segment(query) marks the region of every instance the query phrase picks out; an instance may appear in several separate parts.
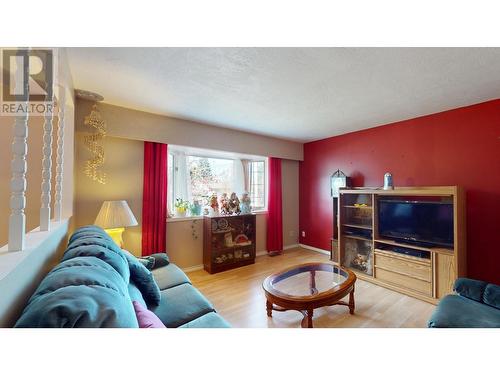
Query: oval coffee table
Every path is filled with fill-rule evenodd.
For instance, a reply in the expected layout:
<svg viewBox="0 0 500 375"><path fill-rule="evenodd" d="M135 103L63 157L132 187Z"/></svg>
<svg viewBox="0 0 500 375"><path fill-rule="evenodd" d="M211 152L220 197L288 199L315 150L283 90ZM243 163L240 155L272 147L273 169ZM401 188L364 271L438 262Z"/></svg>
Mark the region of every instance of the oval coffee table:
<svg viewBox="0 0 500 375"><path fill-rule="evenodd" d="M297 310L304 315L301 326L305 328L312 328L313 310L322 306L343 305L348 306L350 314L354 313L355 304L354 299L354 289L356 277L352 271L327 263L307 263L285 269L266 278L263 283L263 288L267 299L266 306L268 316L272 317L272 310L278 311ZM349 293L349 303L339 301Z"/></svg>

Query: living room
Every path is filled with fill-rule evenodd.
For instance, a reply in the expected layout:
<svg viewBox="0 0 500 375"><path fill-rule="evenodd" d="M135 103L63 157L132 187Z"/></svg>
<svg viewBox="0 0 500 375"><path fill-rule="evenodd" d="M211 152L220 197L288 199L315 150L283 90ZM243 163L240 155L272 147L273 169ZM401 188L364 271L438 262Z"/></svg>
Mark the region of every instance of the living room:
<svg viewBox="0 0 500 375"><path fill-rule="evenodd" d="M82 335L101 352L127 350L122 331L143 345L161 345L167 340L172 354L187 344L197 353L204 351L201 342L217 333L212 350L234 340L227 353L237 362L237 347L253 350L262 340L280 342L276 354L292 357L316 352L326 355L338 347L346 363L357 359L348 349L362 340L379 351L397 339L415 351L423 345L436 351L454 343L453 333L468 334L470 352L482 356L492 346L477 343L498 339L500 324L500 275L493 235L497 230L500 205L500 50L493 41L432 43L433 35L406 45L389 38L386 46L378 41L299 43L298 35L280 43L210 42L205 46L195 42L197 34L189 42L121 43L4 40L2 49L2 101L0 123L6 129L0 143L0 328L15 345L27 344L31 352L43 344L42 332L51 332L59 346L63 336L80 349ZM126 328L121 330L67 330L70 334L52 328ZM404 347L392 348L402 362L409 357ZM202 362L211 360L207 351L194 366L201 371ZM302 353L297 346L298 338L311 347ZM193 360L183 352L177 359Z"/></svg>

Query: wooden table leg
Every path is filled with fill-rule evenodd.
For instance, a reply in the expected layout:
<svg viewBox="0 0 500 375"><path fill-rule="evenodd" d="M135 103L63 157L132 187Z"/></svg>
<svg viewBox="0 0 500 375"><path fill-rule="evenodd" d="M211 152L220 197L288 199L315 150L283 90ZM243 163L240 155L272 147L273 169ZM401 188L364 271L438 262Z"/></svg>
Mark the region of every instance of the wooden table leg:
<svg viewBox="0 0 500 375"><path fill-rule="evenodd" d="M313 320L312 322L313 314L313 310L311 309L307 311L307 328L313 328Z"/></svg>
<svg viewBox="0 0 500 375"><path fill-rule="evenodd" d="M304 317L301 324L302 328L313 328L313 310L311 309L309 310L307 310L301 311L304 316Z"/></svg>
<svg viewBox="0 0 500 375"><path fill-rule="evenodd" d="M267 315L268 317L272 317L273 304L268 300L266 300L266 305Z"/></svg>
<svg viewBox="0 0 500 375"><path fill-rule="evenodd" d="M354 294L354 286L353 288L349 295L349 311L351 315L354 314L355 305Z"/></svg>

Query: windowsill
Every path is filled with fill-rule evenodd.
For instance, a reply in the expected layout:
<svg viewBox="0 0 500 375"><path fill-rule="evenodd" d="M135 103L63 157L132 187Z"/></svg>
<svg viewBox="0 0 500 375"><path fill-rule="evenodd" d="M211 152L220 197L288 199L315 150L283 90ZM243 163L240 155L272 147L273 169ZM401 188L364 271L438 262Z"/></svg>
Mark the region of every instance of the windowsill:
<svg viewBox="0 0 500 375"><path fill-rule="evenodd" d="M251 212L254 214L259 215L263 214L267 214L268 212L268 211L263 209L261 210L256 210Z"/></svg>
<svg viewBox="0 0 500 375"><path fill-rule="evenodd" d="M173 217L167 218L167 223L170 222L189 221L193 221L203 219L203 216L194 216L176 217L175 216Z"/></svg>
<svg viewBox="0 0 500 375"><path fill-rule="evenodd" d="M168 223L173 222L192 221L201 220L205 217L203 216L188 216L184 217L175 217L167 218L166 222ZM251 213L258 215L267 214L267 210L260 210L256 211L254 211Z"/></svg>

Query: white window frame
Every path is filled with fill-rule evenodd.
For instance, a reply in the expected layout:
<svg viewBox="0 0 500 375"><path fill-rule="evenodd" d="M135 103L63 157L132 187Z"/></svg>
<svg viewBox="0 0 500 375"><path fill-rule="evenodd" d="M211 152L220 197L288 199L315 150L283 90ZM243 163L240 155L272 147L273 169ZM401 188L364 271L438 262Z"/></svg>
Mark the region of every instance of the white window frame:
<svg viewBox="0 0 500 375"><path fill-rule="evenodd" d="M268 202L268 193L269 189L268 180L268 158L257 160L252 160L252 162L264 162L264 206L262 207L256 208L252 208L252 212L267 212Z"/></svg>
<svg viewBox="0 0 500 375"><path fill-rule="evenodd" d="M201 157L211 159L236 160L247 159L252 162L257 161L264 161L264 207L260 207L255 209L252 208L252 212L259 213L267 212L268 202L268 192L269 188L268 183L268 158L260 156L239 155L222 151L218 151L198 149L185 148L186 151L179 151L185 149L180 146L169 146L168 154L172 156L172 174L168 176L168 184L167 191L172 192L172 196L167 199L168 212L170 216L175 216L175 207L174 205L177 194L176 188L178 176L178 170L175 166L179 153L179 152L183 152L186 157L192 156L197 157ZM186 216L187 221L188 220L193 217ZM177 218L181 220L185 218Z"/></svg>

